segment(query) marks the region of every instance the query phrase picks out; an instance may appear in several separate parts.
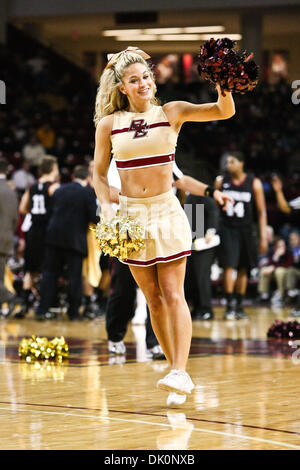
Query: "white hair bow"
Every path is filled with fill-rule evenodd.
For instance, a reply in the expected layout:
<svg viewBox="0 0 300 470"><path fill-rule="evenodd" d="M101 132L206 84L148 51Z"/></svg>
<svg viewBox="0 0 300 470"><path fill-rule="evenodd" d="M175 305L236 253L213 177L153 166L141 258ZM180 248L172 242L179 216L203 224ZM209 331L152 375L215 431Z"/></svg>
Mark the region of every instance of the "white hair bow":
<svg viewBox="0 0 300 470"><path fill-rule="evenodd" d="M106 68L108 68L116 64L121 55L127 52L133 52L141 56L143 59L148 60L151 56L142 50L137 47L131 46L129 46L124 50L117 53L107 55L108 63L106 66Z"/></svg>

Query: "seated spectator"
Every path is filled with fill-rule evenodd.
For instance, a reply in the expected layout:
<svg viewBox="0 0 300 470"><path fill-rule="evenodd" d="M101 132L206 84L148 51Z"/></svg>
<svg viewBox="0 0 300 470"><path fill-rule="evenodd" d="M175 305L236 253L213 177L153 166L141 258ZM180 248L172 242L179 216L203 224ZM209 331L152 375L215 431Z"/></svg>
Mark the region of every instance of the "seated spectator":
<svg viewBox="0 0 300 470"><path fill-rule="evenodd" d="M27 138L27 132L19 122L17 125L13 125L11 126L11 130L14 140L14 145L16 150L21 151L22 148L26 142Z"/></svg>
<svg viewBox="0 0 300 470"><path fill-rule="evenodd" d="M12 180L19 195L20 196L35 182L35 178L31 172L30 174L29 168L30 170L30 165L28 161L24 160L22 164L22 167L14 172L12 176Z"/></svg>
<svg viewBox="0 0 300 470"><path fill-rule="evenodd" d="M31 72L35 75L37 75L41 73L46 63L46 61L44 57L43 58L43 53L38 54L40 55L34 56L27 61L27 64L31 70Z"/></svg>
<svg viewBox="0 0 300 470"><path fill-rule="evenodd" d="M261 267L260 274L260 279L258 288L261 300L265 300L269 299L270 286L271 280L275 279L277 288L277 290L270 301L275 305L281 307L283 304L286 287L287 270L293 263L292 253L287 250L286 244L284 239L280 238L275 241L274 247L271 254L267 259L264 266Z"/></svg>
<svg viewBox="0 0 300 470"><path fill-rule="evenodd" d="M300 236L299 232L294 231L290 233L289 240L289 246L293 256L293 262L292 266L288 268L287 275L287 285L288 293L289 297L294 298L297 294L297 284L300 279Z"/></svg>
<svg viewBox="0 0 300 470"><path fill-rule="evenodd" d="M299 210L300 206L300 197L298 197L289 202L287 201L283 192L283 187L282 183L280 179L277 175L274 175L272 179L272 186L275 193L277 202L279 207L281 211L287 214L291 214L294 210L295 211Z"/></svg>
<svg viewBox="0 0 300 470"><path fill-rule="evenodd" d="M23 147L22 152L25 161L27 161L30 165L30 170L35 174L33 175L37 176L37 169L40 164L43 157L46 154L45 149L39 142L36 136L37 135L31 135L28 143Z"/></svg>
<svg viewBox="0 0 300 470"><path fill-rule="evenodd" d="M258 263L259 267L264 266L268 259L271 254L272 254L274 242L274 230L272 226L268 225L267 224L266 231L267 241L268 247L266 253L262 254L264 255L259 255L259 258Z"/></svg>
<svg viewBox="0 0 300 470"><path fill-rule="evenodd" d="M51 153L57 157L60 169L63 165L66 157L68 152L68 150L65 138L62 136L57 136L56 139L55 143L52 149L51 148Z"/></svg>
<svg viewBox="0 0 300 470"><path fill-rule="evenodd" d="M44 148L49 151L54 145L55 141L55 133L48 123L44 123L37 131L37 136Z"/></svg>

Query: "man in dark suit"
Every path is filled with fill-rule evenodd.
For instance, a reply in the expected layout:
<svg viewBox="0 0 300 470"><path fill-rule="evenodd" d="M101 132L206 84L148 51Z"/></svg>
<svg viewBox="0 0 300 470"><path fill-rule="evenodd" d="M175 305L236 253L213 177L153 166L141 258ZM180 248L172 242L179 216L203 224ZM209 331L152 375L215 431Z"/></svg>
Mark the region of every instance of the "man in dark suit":
<svg viewBox="0 0 300 470"><path fill-rule="evenodd" d="M18 217L18 201L16 193L9 185L6 180L8 167L8 164L6 160L0 159L0 224L1 228L0 233L0 307L2 303L10 303L8 314L10 314L15 305L16 296L6 289L4 282L5 267L7 260L13 249L14 235L17 227Z"/></svg>
<svg viewBox="0 0 300 470"><path fill-rule="evenodd" d="M41 300L35 317L40 320L50 318L49 309L55 300L57 280L65 264L67 266L68 286L68 315L71 320L78 319L82 296L82 259L87 256L87 230L90 222L98 223L96 197L87 189L88 175L88 168L81 166L76 166L74 172L74 179L72 183L63 186L56 190L53 196L53 207L46 234L46 246L45 261L41 286Z"/></svg>
<svg viewBox="0 0 300 470"><path fill-rule="evenodd" d="M211 267L213 263L216 249L215 248L220 242L219 238L216 234L218 226L218 216L219 210L214 198L189 194L185 202L185 207L191 204L192 212L192 217L190 220L192 231L193 225L197 225L196 214L196 209L197 205L203 205L204 212L203 217L204 226L203 237L194 239L192 252L187 262L187 271L185 281L185 289L187 297L191 298L194 309L192 315L193 319L198 320L212 320L214 317L212 306ZM198 221L200 224L202 221Z"/></svg>

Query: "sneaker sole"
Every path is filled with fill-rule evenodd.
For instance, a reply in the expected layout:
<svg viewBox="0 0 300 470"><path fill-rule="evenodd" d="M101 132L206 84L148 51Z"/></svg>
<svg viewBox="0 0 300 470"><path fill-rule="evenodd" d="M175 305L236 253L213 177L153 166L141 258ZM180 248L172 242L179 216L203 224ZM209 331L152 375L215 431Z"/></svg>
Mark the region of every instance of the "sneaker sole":
<svg viewBox="0 0 300 470"><path fill-rule="evenodd" d="M190 394L194 387L192 389L186 390L182 390L171 386L163 383L158 383L157 386L158 389L161 390L170 392L174 392L180 395L183 395Z"/></svg>

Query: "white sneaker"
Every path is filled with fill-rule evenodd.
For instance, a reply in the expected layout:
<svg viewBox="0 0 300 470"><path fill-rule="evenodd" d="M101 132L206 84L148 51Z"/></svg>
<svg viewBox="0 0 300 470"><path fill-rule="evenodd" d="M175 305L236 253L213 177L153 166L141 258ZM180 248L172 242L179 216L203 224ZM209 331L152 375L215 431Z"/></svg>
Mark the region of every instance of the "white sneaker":
<svg viewBox="0 0 300 470"><path fill-rule="evenodd" d="M126 347L123 341L117 342L108 341L108 348L109 352L119 355L124 355L126 352Z"/></svg>
<svg viewBox="0 0 300 470"><path fill-rule="evenodd" d="M174 405L181 405L185 403L186 399L186 395L179 394L174 392L172 392L168 395L167 402L167 406L170 407Z"/></svg>
<svg viewBox="0 0 300 470"><path fill-rule="evenodd" d="M298 294L298 289L289 289L287 293L289 297L293 298L297 296Z"/></svg>
<svg viewBox="0 0 300 470"><path fill-rule="evenodd" d="M282 297L280 291L276 290L272 297L271 298L271 303L276 303L280 300L282 300Z"/></svg>
<svg viewBox="0 0 300 470"><path fill-rule="evenodd" d="M154 359L165 359L165 356L162 349L160 345L157 345L153 347L152 348L147 350L147 354Z"/></svg>
<svg viewBox="0 0 300 470"><path fill-rule="evenodd" d="M157 387L161 390L166 390L171 392L175 392L182 395L186 394L190 394L194 387L194 385L189 375L186 371L174 369L162 379L157 382Z"/></svg>

